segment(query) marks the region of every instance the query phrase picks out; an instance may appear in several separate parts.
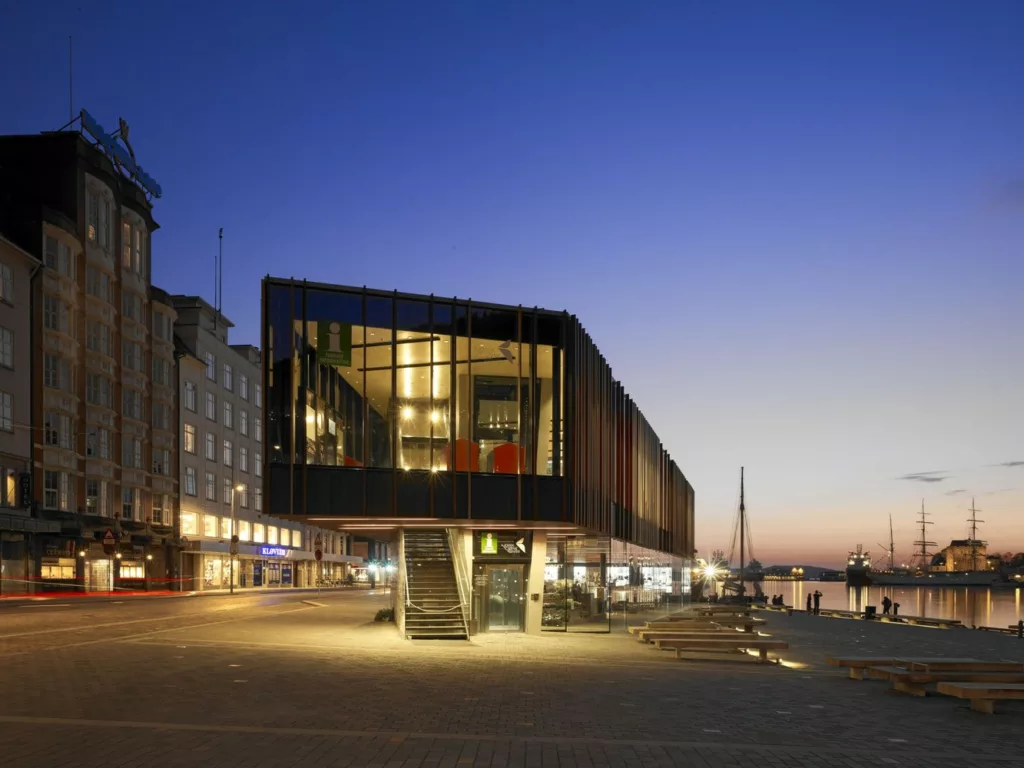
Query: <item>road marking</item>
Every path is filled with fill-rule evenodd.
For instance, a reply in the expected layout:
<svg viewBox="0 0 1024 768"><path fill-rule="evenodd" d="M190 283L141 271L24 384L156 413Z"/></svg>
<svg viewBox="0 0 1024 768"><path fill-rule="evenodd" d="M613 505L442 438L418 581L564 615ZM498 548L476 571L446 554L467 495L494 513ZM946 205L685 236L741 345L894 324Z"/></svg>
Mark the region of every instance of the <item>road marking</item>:
<svg viewBox="0 0 1024 768"><path fill-rule="evenodd" d="M302 600L301 603L314 607L326 607L326 604L318 602L311 600Z"/></svg>
<svg viewBox="0 0 1024 768"><path fill-rule="evenodd" d="M17 607L23 609L53 608L70 607L72 606L69 604L35 604L33 605L22 605Z"/></svg>
<svg viewBox="0 0 1024 768"><path fill-rule="evenodd" d="M90 624L72 627L66 627L43 630L30 631L26 632L0 635L0 640L6 639L64 632L83 631L107 627L159 621L166 621L183 618L180 616L167 616L169 617L130 620L126 621L111 622L99 624ZM41 606L21 606L24 607L43 607Z"/></svg>

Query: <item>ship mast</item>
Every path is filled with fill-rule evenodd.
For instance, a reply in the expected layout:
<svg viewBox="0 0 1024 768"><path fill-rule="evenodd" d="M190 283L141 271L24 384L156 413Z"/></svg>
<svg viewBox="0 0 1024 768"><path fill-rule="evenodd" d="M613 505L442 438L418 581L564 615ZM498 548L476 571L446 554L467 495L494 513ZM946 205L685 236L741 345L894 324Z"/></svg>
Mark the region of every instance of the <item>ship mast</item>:
<svg viewBox="0 0 1024 768"><path fill-rule="evenodd" d="M924 500L922 499L919 523L921 527L920 540L914 542L915 547L920 547L919 551L915 552L915 557L920 558L920 567L922 571L927 573L930 567L930 558L928 550L928 546L936 546L936 543L927 539L927 526L934 523L928 520L924 507Z"/></svg>
<svg viewBox="0 0 1024 768"><path fill-rule="evenodd" d="M971 517L967 519L971 526L970 538L971 558L971 564L970 568L972 571L984 569L978 567L977 563L978 557L979 542L977 536L977 524L985 522L976 518L976 514L983 510L975 509L975 500L972 496L972 504L970 509Z"/></svg>
<svg viewBox="0 0 1024 768"><path fill-rule="evenodd" d="M740 501L739 511L740 539L740 580L739 595L742 599L745 595L745 509L744 486L744 468L741 466L741 478Z"/></svg>
<svg viewBox="0 0 1024 768"><path fill-rule="evenodd" d="M889 554L889 570L891 573L894 569L894 544L892 522L892 517L890 513L889 517L890 519L890 543L887 549L883 547ZM880 543L879 546L883 546Z"/></svg>

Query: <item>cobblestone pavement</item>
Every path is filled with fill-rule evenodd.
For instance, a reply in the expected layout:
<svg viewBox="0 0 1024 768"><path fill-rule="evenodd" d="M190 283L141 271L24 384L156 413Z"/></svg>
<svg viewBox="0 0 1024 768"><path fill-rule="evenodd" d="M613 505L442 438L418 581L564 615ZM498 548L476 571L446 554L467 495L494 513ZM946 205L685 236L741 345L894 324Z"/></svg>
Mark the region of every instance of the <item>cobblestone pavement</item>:
<svg viewBox="0 0 1024 768"><path fill-rule="evenodd" d="M7 632L0 622L0 766L530 766L563 768L593 766L944 766L1020 766L1024 707L1008 703L998 716L985 717L946 697L910 698L889 693L882 682L853 682L823 664L828 653L964 656L1024 659L1024 641L967 630L937 630L768 613L765 631L794 645L784 665L758 665L752 659L681 661L623 635L487 635L468 642L406 642L389 626L368 622L384 597L361 593L239 604L234 610L190 613L131 625L113 624L96 608L95 628L40 636Z"/></svg>

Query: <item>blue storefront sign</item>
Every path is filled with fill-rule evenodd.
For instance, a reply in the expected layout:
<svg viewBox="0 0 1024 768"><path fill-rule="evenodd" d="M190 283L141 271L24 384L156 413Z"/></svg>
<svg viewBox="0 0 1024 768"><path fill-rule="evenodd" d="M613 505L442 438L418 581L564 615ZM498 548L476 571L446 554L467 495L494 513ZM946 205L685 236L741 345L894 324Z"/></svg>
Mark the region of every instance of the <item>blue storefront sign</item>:
<svg viewBox="0 0 1024 768"><path fill-rule="evenodd" d="M123 119L119 119L119 130L111 135L84 109L80 112L82 128L92 136L116 165L124 169L135 182L154 197L159 199L162 195L162 190L159 184L143 170L141 166L137 164L133 150L128 140L129 127Z"/></svg>
<svg viewBox="0 0 1024 768"><path fill-rule="evenodd" d="M263 563L260 561L255 561L253 565L253 587L259 587L263 585Z"/></svg>
<svg viewBox="0 0 1024 768"><path fill-rule="evenodd" d="M266 557L287 557L287 549L281 547L267 546L260 546L260 555Z"/></svg>
<svg viewBox="0 0 1024 768"><path fill-rule="evenodd" d="M292 565L290 562L282 563L282 568L281 581L283 585L292 585Z"/></svg>

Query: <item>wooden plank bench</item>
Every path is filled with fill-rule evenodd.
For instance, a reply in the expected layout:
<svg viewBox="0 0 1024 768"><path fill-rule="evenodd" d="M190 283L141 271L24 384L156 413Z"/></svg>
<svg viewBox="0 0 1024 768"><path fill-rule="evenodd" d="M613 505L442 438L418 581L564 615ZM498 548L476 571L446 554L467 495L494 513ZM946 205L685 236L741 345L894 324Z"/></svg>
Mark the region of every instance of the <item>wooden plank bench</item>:
<svg viewBox="0 0 1024 768"><path fill-rule="evenodd" d="M918 626L926 626L942 628L962 628L964 624L959 620L912 616L876 614L875 618L883 622L902 623Z"/></svg>
<svg viewBox="0 0 1024 768"><path fill-rule="evenodd" d="M766 620L749 617L725 617L719 616L714 618L706 617L697 619L666 621L657 621L645 622L650 628L666 626L672 628L696 625L730 627L741 628L749 633L754 627L764 625Z"/></svg>
<svg viewBox="0 0 1024 768"><path fill-rule="evenodd" d="M893 666L868 667L866 673L869 678L892 681L894 690L916 696L924 696L928 693L926 686L931 683L948 682L997 683L1024 683L1024 672L984 672L940 670L930 671L914 670Z"/></svg>
<svg viewBox="0 0 1024 768"><path fill-rule="evenodd" d="M1024 663L1008 661L986 661L970 658L902 658L897 660L893 666L901 666L911 670L932 672L939 671L984 672L1017 672L1024 671Z"/></svg>
<svg viewBox="0 0 1024 768"><path fill-rule="evenodd" d="M848 668L850 678L856 680L863 680L866 669L870 667L897 666L896 659L889 657L826 657L826 662L829 666L833 666L841 668Z"/></svg>
<svg viewBox="0 0 1024 768"><path fill-rule="evenodd" d="M656 639L661 638L674 638L694 635L711 637L738 638L744 637L747 634L728 629L724 630L710 628L702 630L671 630L649 629L640 629L634 634L640 642L652 642Z"/></svg>
<svg viewBox="0 0 1024 768"><path fill-rule="evenodd" d="M696 640L723 640L727 641L734 640L737 635L730 635L721 633L708 635L695 634L685 634L677 636L659 637L651 638L650 642L659 650L672 650L685 647L687 643Z"/></svg>
<svg viewBox="0 0 1024 768"><path fill-rule="evenodd" d="M759 654L759 659L762 663L768 660L768 650L782 650L790 648L786 641L755 639L743 639L743 634L737 633L737 638L723 639L693 640L682 641L680 645L675 649L677 658L682 658L682 653L686 651L697 651L701 650L722 651L757 650Z"/></svg>
<svg viewBox="0 0 1024 768"><path fill-rule="evenodd" d="M970 682L939 682L937 686L938 693L968 700L972 710L988 714L994 714L995 702L1003 700L1017 700L1024 699L1024 683Z"/></svg>

